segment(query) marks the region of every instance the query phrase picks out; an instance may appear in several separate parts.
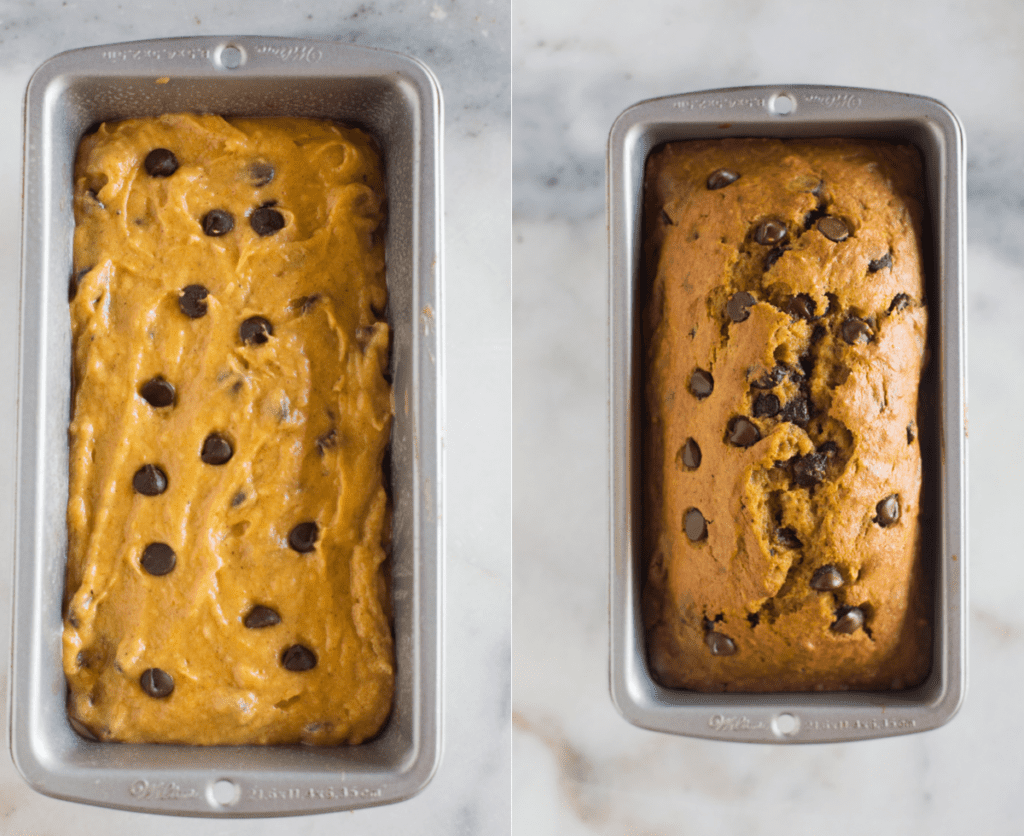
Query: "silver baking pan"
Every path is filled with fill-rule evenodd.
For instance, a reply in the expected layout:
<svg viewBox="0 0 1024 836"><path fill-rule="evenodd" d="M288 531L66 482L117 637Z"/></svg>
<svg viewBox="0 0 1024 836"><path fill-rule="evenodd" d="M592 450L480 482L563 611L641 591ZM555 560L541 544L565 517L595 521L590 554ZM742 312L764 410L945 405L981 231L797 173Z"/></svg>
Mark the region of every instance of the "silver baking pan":
<svg viewBox="0 0 1024 836"><path fill-rule="evenodd" d="M417 60L391 53L324 42L258 37L163 39L88 48L60 54L39 67L30 81L26 95L16 529L11 694L12 757L24 778L40 792L70 800L146 812L234 817L317 813L398 802L422 790L436 769L441 749L443 578L443 403L441 94L433 74ZM78 735L69 724L65 710L66 688L61 659L61 607L65 563L70 367L69 277L72 269L72 169L79 139L93 123L183 111L252 116L302 116L326 118L362 127L378 140L385 162L389 210L386 244L395 411L392 441L393 530L392 587L397 676L393 711L383 732L369 743L347 747L204 747L99 743Z"/></svg>
<svg viewBox="0 0 1024 836"><path fill-rule="evenodd" d="M958 118L938 101L923 97L871 90L805 85L783 85L714 90L647 100L625 110L611 128L607 158L610 249L610 475L611 485L610 682L613 701L627 721L657 731L723 740L788 743L858 740L928 730L946 723L960 707L966 688L967 476L965 284L965 139ZM923 153L928 210L926 220L926 281L931 310L929 337L931 358L922 383L921 443L926 487L922 499L925 527L923 558L933 586L933 667L927 681L910 691L754 694L707 694L664 688L654 680L648 667L640 605L642 567L640 465L642 379L639 313L643 282L641 273L642 195L645 161L654 147L671 140L754 137L859 137L912 143Z"/></svg>

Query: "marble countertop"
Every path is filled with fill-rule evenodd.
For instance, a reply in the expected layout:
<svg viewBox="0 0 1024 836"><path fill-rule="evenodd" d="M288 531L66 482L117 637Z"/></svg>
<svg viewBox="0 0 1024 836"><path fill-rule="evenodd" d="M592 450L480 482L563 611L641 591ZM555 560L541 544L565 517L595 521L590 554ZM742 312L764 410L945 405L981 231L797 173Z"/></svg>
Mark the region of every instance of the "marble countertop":
<svg viewBox="0 0 1024 836"><path fill-rule="evenodd" d="M1024 357L1020 323L1024 265L1024 108L1024 7L1009 0L990 0L967 7L926 2L701 2L697 0L600 0L586 7L535 0L516 0L513 12L513 331L515 335L513 373L513 807L514 833L535 836L818 833L851 834L1020 833L1018 795L1024 774L1024 734L1015 706L1024 683L1024 611L1018 603L1024 577L1016 519L1024 502L1020 451L1007 435L1024 403L1014 372ZM802 82L878 88L933 96L955 110L966 128L968 154L968 303L970 419L969 686L963 708L949 724L935 731L877 741L792 747L705 741L649 732L626 723L610 702L608 680L607 237L605 211L605 148L611 123L628 105L659 95L740 85Z"/></svg>
<svg viewBox="0 0 1024 836"><path fill-rule="evenodd" d="M60 801L37 794L19 776L9 755L7 665L0 669L0 832L6 836L56 836L71 833L225 834L245 831L252 834L414 833L471 836L507 833L509 828L510 488L510 154L509 6L507 0L346 0L297 3L259 0L236 4L199 1L114 3L43 0L36 2L0 2L0 109L7 117L0 125L0 242L0 285L8 302L0 310L0 613L11 612L13 475L17 357L22 155L21 108L28 79L36 67L57 52L89 45L170 36L261 34L328 40L394 50L422 59L440 79L445 105L445 308L447 377L446 466L446 576L445 721L442 763L432 781L418 796L399 804L363 810L286 819L217 821L137 814ZM10 621L0 617L0 654L9 659Z"/></svg>

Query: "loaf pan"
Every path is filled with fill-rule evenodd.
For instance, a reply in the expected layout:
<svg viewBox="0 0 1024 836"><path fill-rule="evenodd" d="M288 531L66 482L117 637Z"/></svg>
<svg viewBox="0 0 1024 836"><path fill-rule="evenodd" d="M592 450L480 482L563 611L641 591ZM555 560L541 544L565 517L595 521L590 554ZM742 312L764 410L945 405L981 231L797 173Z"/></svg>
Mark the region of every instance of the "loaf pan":
<svg viewBox="0 0 1024 836"><path fill-rule="evenodd" d="M43 64L31 78L26 95L16 528L11 703L11 755L24 778L42 794L122 809L183 815L258 816L316 813L397 802L416 793L430 780L440 757L443 599L442 455L443 393L441 182L441 95L431 71L414 59L382 51L313 41L255 37L161 39L89 48L60 54ZM386 246L395 412L392 441L393 530L392 589L396 651L396 689L391 717L381 734L370 742L349 747L136 745L94 742L78 735L67 722L61 653L61 604L65 570L71 339L67 287L72 267L72 171L79 139L94 123L170 112L206 112L238 116L300 116L330 119L363 128L375 137L383 153L389 206Z"/></svg>
<svg viewBox="0 0 1024 836"><path fill-rule="evenodd" d="M657 731L723 740L790 743L859 740L927 730L944 724L957 712L966 691L966 596L967 502L965 278L965 139L954 113L931 98L872 90L804 85L727 88L642 101L623 112L611 128L607 159L610 250L610 315L609 356L611 543L610 612L610 686L614 704L629 722ZM926 291L930 306L929 361L922 383L921 437L925 488L921 497L924 525L923 558L933 591L933 665L927 681L912 690L872 692L710 694L664 688L653 679L648 665L640 604L643 555L640 550L642 518L641 465L642 352L639 323L645 282L641 272L642 194L646 158L654 148L668 141L727 137L834 137L879 139L914 144L923 156L926 199L925 244Z"/></svg>

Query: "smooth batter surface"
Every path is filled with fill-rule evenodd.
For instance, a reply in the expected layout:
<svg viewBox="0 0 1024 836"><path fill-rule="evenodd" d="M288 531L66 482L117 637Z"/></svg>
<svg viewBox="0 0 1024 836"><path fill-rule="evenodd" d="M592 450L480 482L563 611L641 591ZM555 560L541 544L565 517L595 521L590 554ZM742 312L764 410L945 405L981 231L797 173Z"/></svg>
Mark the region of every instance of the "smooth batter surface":
<svg viewBox="0 0 1024 836"><path fill-rule="evenodd" d="M649 159L647 180L648 260L657 273L646 313L645 548L649 561L644 607L650 663L661 683L694 690L779 691L906 688L919 683L930 668L929 594L919 566L921 459L917 427L918 389L924 360L927 323L920 249L921 161L915 148L874 142L741 139L668 144ZM760 243L757 231L768 221L787 231L782 244ZM714 389L697 397L690 382L698 369L711 374ZM879 503L896 496L900 511L898 520L879 522ZM725 185L709 188L709 177L724 170L739 177ZM820 571L842 581L834 588L815 588ZM850 622L849 609L856 608L864 623Z"/></svg>
<svg viewBox="0 0 1024 836"><path fill-rule="evenodd" d="M215 116L172 115L105 125L82 140L75 172L75 242L71 313L74 352L64 656L70 715L103 740L195 743L359 742L377 733L391 709L394 655L384 558L390 535L390 509L381 474L392 418L382 226L383 181L377 154L365 134L330 123L299 119L224 119ZM155 576L142 567L142 553L154 541L170 545L177 559L169 573ZM143 464L157 465L167 476L167 490L153 497L136 492L132 478ZM175 386L174 404L155 408L140 395L140 387L157 376ZM181 289L195 283L208 288L205 315L192 319L180 307ZM148 174L143 161L157 147L173 151L179 167L168 177ZM221 465L202 461L203 443L212 432L231 442L231 458ZM280 214L284 227L261 236L250 225L253 211L268 204ZM256 315L269 321L274 332L262 343L244 344L239 325ZM235 227L221 237L205 234L201 222L215 208L232 214ZM288 544L293 528L310 521L318 527L312 551L299 552ZM174 680L169 696L152 696L143 689L150 669L160 669ZM288 670L285 652L299 644L316 655L312 669ZM278 613L276 625L246 628L243 620L258 605Z"/></svg>

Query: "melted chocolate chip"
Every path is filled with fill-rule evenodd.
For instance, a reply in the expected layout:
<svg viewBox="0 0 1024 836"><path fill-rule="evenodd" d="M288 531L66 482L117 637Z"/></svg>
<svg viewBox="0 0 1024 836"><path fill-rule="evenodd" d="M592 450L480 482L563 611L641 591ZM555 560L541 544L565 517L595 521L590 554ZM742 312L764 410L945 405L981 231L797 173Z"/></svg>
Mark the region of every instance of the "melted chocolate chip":
<svg viewBox="0 0 1024 836"><path fill-rule="evenodd" d="M209 293L206 287L198 284L183 287L179 293L179 307L183 314L193 319L201 318L206 315L208 308L207 298Z"/></svg>
<svg viewBox="0 0 1024 836"><path fill-rule="evenodd" d="M784 223L778 220L770 219L763 222L755 229L754 236L755 241L759 244L771 246L781 245L788 240L788 230Z"/></svg>
<svg viewBox="0 0 1024 836"><path fill-rule="evenodd" d="M892 301L888 309L888 313L900 312L906 309L911 303L910 297L903 293L899 293Z"/></svg>
<svg viewBox="0 0 1024 836"><path fill-rule="evenodd" d="M140 684L144 692L148 695L154 698L165 698L171 694L174 689L174 682L172 677L164 671L158 668L150 668L143 672L140 678Z"/></svg>
<svg viewBox="0 0 1024 836"><path fill-rule="evenodd" d="M202 227L203 231L207 236L216 237L222 236L230 232L234 227L234 219L232 215L225 210L215 209L205 215L202 220Z"/></svg>
<svg viewBox="0 0 1024 836"><path fill-rule="evenodd" d="M710 190L715 190L723 188L733 183L740 178L740 174L727 169L718 169L711 174L707 180L707 188Z"/></svg>
<svg viewBox="0 0 1024 836"><path fill-rule="evenodd" d="M747 448L758 442L761 438L760 429L745 417L739 416L732 419L729 425L727 436L728 441L731 445L743 448Z"/></svg>
<svg viewBox="0 0 1024 836"><path fill-rule="evenodd" d="M843 634L851 634L864 625L865 619L863 611L858 607L841 607L836 612L836 619L831 626L832 631Z"/></svg>
<svg viewBox="0 0 1024 836"><path fill-rule="evenodd" d="M809 404L806 398L800 397L796 397L785 404L779 415L779 419L782 421L796 424L802 427L806 426L810 419L810 415Z"/></svg>
<svg viewBox="0 0 1024 836"><path fill-rule="evenodd" d="M851 317L844 322L841 329L841 333L844 340L850 345L863 344L870 342L873 336L873 332L869 324L860 318L855 317Z"/></svg>
<svg viewBox="0 0 1024 836"><path fill-rule="evenodd" d="M247 319L240 325L239 332L240 338L243 344L252 345L266 344L273 333L273 328L270 322L263 317L255 316Z"/></svg>
<svg viewBox="0 0 1024 836"><path fill-rule="evenodd" d="M786 312L796 318L801 318L805 320L810 321L815 318L816 303L808 294L797 294L790 299L786 306Z"/></svg>
<svg viewBox="0 0 1024 836"><path fill-rule="evenodd" d="M896 523L900 519L901 511L899 499L897 495L893 494L880 501L876 506L877 517L875 521L882 527L888 527Z"/></svg>
<svg viewBox="0 0 1024 836"><path fill-rule="evenodd" d="M764 271L768 271L781 257L787 250L785 247L775 247L769 251L765 258L763 267Z"/></svg>
<svg viewBox="0 0 1024 836"><path fill-rule="evenodd" d="M733 655L736 651L736 646L733 640L725 635L714 631L709 631L705 636L705 642L712 655L719 656L724 656Z"/></svg>
<svg viewBox="0 0 1024 836"><path fill-rule="evenodd" d="M708 371L697 368L690 377L689 388L692 394L699 399L707 398L712 392L714 385L713 377Z"/></svg>
<svg viewBox="0 0 1024 836"><path fill-rule="evenodd" d="M161 494L167 489L168 483L166 475L160 467L152 464L146 464L137 471L133 478L133 487L137 493L148 496L155 496Z"/></svg>
<svg viewBox="0 0 1024 836"><path fill-rule="evenodd" d="M891 253L889 251L879 259L869 261L868 268L868 273L874 273L882 269L890 268L892 264Z"/></svg>
<svg viewBox="0 0 1024 836"><path fill-rule="evenodd" d="M820 233L833 242L840 242L849 237L849 229L846 223L839 218L832 216L827 216L820 219L817 224L817 228Z"/></svg>
<svg viewBox="0 0 1024 836"><path fill-rule="evenodd" d="M779 399L776 395L769 393L762 393L757 396L754 403L753 411L754 417L773 417L778 414L781 405Z"/></svg>
<svg viewBox="0 0 1024 836"><path fill-rule="evenodd" d="M726 306L726 312L729 318L734 322L739 323L744 321L749 318L750 313L749 309L756 301L752 295L745 291L739 291L731 297Z"/></svg>
<svg viewBox="0 0 1024 836"><path fill-rule="evenodd" d="M844 579L842 573L834 565L826 565L818 568L814 573L809 583L810 587L815 590L823 592L835 590L841 588L844 584Z"/></svg>
<svg viewBox="0 0 1024 836"><path fill-rule="evenodd" d="M201 452L201 459L204 463L212 465L222 465L229 461L233 455L233 448L229 440L216 433L211 433L205 438Z"/></svg>
<svg viewBox="0 0 1024 836"><path fill-rule="evenodd" d="M253 629L259 629L276 625L280 623L281 619L279 614L274 610L268 607L260 605L255 605L244 618L243 623L246 628Z"/></svg>
<svg viewBox="0 0 1024 836"><path fill-rule="evenodd" d="M165 543L155 542L147 545L140 560L141 566L149 575L162 576L167 574L173 570L176 564L176 555L173 549Z"/></svg>
<svg viewBox="0 0 1024 836"><path fill-rule="evenodd" d="M827 453L814 452L798 458L793 466L793 481L799 487L812 487L825 479L828 457Z"/></svg>
<svg viewBox="0 0 1024 836"><path fill-rule="evenodd" d="M686 513L684 519L684 526L687 537L694 542L698 542L706 539L708 534L706 521L702 513L697 508L690 508Z"/></svg>
<svg viewBox="0 0 1024 836"><path fill-rule="evenodd" d="M312 650L300 644L290 646L281 654L281 663L287 670L295 672L302 672L310 670L316 666L317 662L317 656Z"/></svg>
<svg viewBox="0 0 1024 836"><path fill-rule="evenodd" d="M151 177L162 178L168 177L175 173L179 166L177 158L170 150L163 148L156 148L149 152L145 159L144 164L145 169Z"/></svg>
<svg viewBox="0 0 1024 836"><path fill-rule="evenodd" d="M251 185L258 188L269 184L273 179L275 175L274 167L268 163L264 162L254 162L249 169L249 176Z"/></svg>
<svg viewBox="0 0 1024 836"><path fill-rule="evenodd" d="M688 438L682 447L679 452L680 459L685 467L690 470L694 470L699 468L702 458L702 454L698 443L692 438Z"/></svg>
<svg viewBox="0 0 1024 836"><path fill-rule="evenodd" d="M770 389L780 384L785 378L787 374L787 369L783 366L777 365L767 372L759 379L751 383L751 386L761 389Z"/></svg>
<svg viewBox="0 0 1024 836"><path fill-rule="evenodd" d="M319 530L316 522L304 522L295 526L291 531L288 538L289 546L294 550L301 553L313 552L319 534Z"/></svg>
<svg viewBox="0 0 1024 836"><path fill-rule="evenodd" d="M799 539L794 529L787 527L780 527L775 530L774 535L775 540L781 547L794 549L802 547L802 543Z"/></svg>
<svg viewBox="0 0 1024 836"><path fill-rule="evenodd" d="M142 385L139 390L139 395L152 406L158 408L173 406L176 394L174 386L160 376L153 378Z"/></svg>
<svg viewBox="0 0 1024 836"><path fill-rule="evenodd" d="M268 206L264 206L255 210L250 217L250 225L257 235L263 237L268 236L282 229L285 225L285 219L281 212Z"/></svg>

